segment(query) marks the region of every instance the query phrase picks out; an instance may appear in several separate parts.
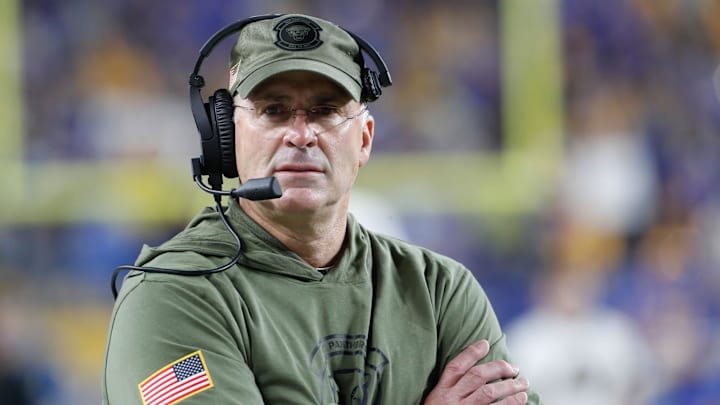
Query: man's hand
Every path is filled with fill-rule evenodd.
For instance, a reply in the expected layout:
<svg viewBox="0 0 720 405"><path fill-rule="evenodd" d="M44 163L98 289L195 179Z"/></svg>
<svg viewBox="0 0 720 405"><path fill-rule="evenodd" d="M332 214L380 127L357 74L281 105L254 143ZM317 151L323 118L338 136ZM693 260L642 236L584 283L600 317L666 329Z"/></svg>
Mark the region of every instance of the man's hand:
<svg viewBox="0 0 720 405"><path fill-rule="evenodd" d="M441 376L438 383L426 398L425 405L444 404L488 404L493 403L507 405L526 404L528 397L526 391L529 387L529 381L524 378L515 379L519 371L517 368L502 360L476 365L477 362L488 354L490 349L489 344L486 340L481 340L465 349L456 357L448 363Z"/></svg>

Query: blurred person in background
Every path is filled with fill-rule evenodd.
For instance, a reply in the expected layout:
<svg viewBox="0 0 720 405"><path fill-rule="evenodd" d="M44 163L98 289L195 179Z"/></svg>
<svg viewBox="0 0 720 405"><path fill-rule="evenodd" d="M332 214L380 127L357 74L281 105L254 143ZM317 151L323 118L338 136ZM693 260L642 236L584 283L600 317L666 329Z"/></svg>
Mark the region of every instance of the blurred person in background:
<svg viewBox="0 0 720 405"><path fill-rule="evenodd" d="M551 212L551 224L544 239L546 251L534 288L535 305L511 323L508 329L508 341L516 360L543 394L546 401L558 405L574 404L601 405L644 405L654 396L665 378L660 372L648 377L648 370L658 370L658 363L640 326L626 313L607 304L608 293L616 274L633 254L634 243L652 223L656 209L657 182L651 155L644 142L638 89L617 77L598 85L587 84L577 95L569 117L569 129L573 135L568 142L564 176L559 185L556 205ZM558 364L557 358L567 359Z"/></svg>
<svg viewBox="0 0 720 405"><path fill-rule="evenodd" d="M8 311L10 307L5 297L9 296L5 287L9 282L3 279L0 285L0 303L5 304L0 307L0 404L17 404L21 405L32 404L32 394L29 382L27 369L18 364L13 353L18 348L13 348L18 332L18 327L16 319L12 312Z"/></svg>
<svg viewBox="0 0 720 405"><path fill-rule="evenodd" d="M10 354L0 341L0 403L5 404L28 405L34 404L34 394L28 372L26 368L20 367L10 358Z"/></svg>
<svg viewBox="0 0 720 405"><path fill-rule="evenodd" d="M369 51L346 31L327 21L304 15L286 15L252 21L243 27L231 55L229 91L217 90L210 102L230 167L243 182L275 175L283 190L281 198L260 201L231 197L227 208L205 209L179 234L159 247L142 249L136 268L127 275L114 307L107 344L103 382L103 402L108 404L211 403L298 403L481 404L539 404L540 399L510 360L504 336L487 296L469 270L452 259L366 229L348 211L350 192L359 170L369 160L376 123L366 107L379 96L379 84L364 65L361 50ZM185 275L168 274L167 268Z"/></svg>
<svg viewBox="0 0 720 405"><path fill-rule="evenodd" d="M21 281L3 276L6 269L0 266L0 404L25 405L41 405L55 403L52 399L57 397L61 390L58 377L51 366L47 350L43 350L41 339L47 332L47 325L43 323L43 316L34 297L29 295L29 288Z"/></svg>
<svg viewBox="0 0 720 405"><path fill-rule="evenodd" d="M638 325L627 315L604 304L610 273L623 254L623 241L614 235L591 229L572 226L564 230L544 272L540 273L534 289L535 303L531 310L515 319L507 328L509 345L516 361L533 381L533 385L542 392L545 401L558 405L582 404L591 405L643 405L654 395L662 379L662 375L649 375L648 370L656 370L653 354Z"/></svg>
<svg viewBox="0 0 720 405"><path fill-rule="evenodd" d="M666 189L658 200L660 204L656 221L638 241L636 252L617 276L611 290L611 299L614 304L632 317L642 329L655 359L655 373L659 382L659 396L653 404L665 405L676 404L701 405L718 403L720 392L717 375L720 368L720 347L718 337L718 296L720 281L716 259L718 226L716 201L708 201L702 209L689 205L676 193L668 193ZM672 181L664 186L674 189L677 185L671 186Z"/></svg>

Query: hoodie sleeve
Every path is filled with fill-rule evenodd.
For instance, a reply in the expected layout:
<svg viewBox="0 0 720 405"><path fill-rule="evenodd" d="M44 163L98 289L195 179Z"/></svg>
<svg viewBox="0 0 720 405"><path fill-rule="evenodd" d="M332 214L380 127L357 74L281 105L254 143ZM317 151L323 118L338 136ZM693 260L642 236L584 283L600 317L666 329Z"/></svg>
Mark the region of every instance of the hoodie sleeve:
<svg viewBox="0 0 720 405"><path fill-rule="evenodd" d="M188 277L133 273L126 280L113 312L108 337L103 374L103 404L120 405L174 403L179 400L183 405L244 403L262 404L263 400L245 356L239 349L238 334L225 305L205 277Z"/></svg>
<svg viewBox="0 0 720 405"><path fill-rule="evenodd" d="M512 363L505 337L490 301L486 294L472 273L464 267L460 267L447 272L441 272L445 277L440 281L436 290L436 301L439 305L438 316L438 353L439 371L442 372L449 361L470 345L482 339L486 339L490 344L490 352L479 363L485 363L500 359ZM533 391L528 391L529 397L527 404L537 405L541 403L538 394Z"/></svg>

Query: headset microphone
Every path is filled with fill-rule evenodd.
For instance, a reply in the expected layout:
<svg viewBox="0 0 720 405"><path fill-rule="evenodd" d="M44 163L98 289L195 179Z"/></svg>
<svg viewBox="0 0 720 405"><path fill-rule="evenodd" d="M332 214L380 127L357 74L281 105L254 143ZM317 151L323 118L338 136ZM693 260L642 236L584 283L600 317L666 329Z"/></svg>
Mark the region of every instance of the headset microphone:
<svg viewBox="0 0 720 405"><path fill-rule="evenodd" d="M279 183L275 177L266 177L264 178L251 179L242 184L239 188L231 190L229 194L231 198L242 198L256 201L261 200L274 199L282 196L282 192Z"/></svg>
<svg viewBox="0 0 720 405"><path fill-rule="evenodd" d="M254 201L273 199L278 198L282 196L282 191L279 183L275 177L269 177L250 179L241 184L239 188L234 188L229 191L217 190L210 188L202 182L200 167L200 158L192 158L192 164L193 178L198 186L204 191L213 195L217 201L221 196L228 196L231 198L242 198Z"/></svg>
<svg viewBox="0 0 720 405"><path fill-rule="evenodd" d="M230 191L219 191L209 188L203 183L199 177L195 177L195 181L202 190L211 194L217 197L224 196L228 196L231 198L242 198L254 201L273 199L278 198L282 196L282 191L278 181L275 177L269 177L252 179L248 180L238 188L231 189Z"/></svg>

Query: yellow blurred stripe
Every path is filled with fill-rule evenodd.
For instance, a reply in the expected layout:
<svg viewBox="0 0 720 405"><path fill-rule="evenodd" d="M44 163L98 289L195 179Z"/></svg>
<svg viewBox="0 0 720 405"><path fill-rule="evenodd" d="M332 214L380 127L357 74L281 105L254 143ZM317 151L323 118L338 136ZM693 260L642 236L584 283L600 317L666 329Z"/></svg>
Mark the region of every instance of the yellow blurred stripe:
<svg viewBox="0 0 720 405"><path fill-rule="evenodd" d="M22 81L21 70L22 61L19 10L19 1L13 0L5 0L0 2L0 57L0 80L2 84L0 88L0 201L15 205L19 204L24 198L22 181L24 177L23 152L23 122L21 86Z"/></svg>
<svg viewBox="0 0 720 405"><path fill-rule="evenodd" d="M30 167L24 180L30 184L28 195L23 204L13 205L0 198L0 224L38 224L92 221L161 223L184 222L202 206L213 204L212 197L198 190L191 179L189 165L163 165L158 163L137 161L99 163L74 161L37 164ZM370 163L362 169L356 186L382 194L391 202L398 204L405 213L459 213L473 215L480 213L496 215L517 215L537 209L546 198L553 180L534 168L548 166L540 157L529 154L482 155L478 153L429 154L378 154L373 156ZM237 183L235 179L225 182L228 189Z"/></svg>
<svg viewBox="0 0 720 405"><path fill-rule="evenodd" d="M561 43L561 28L559 0L506 0L501 2L501 30L500 39L502 43L503 126L505 144L513 150L531 150L535 153L547 155L556 154L562 151L563 111L563 65Z"/></svg>

